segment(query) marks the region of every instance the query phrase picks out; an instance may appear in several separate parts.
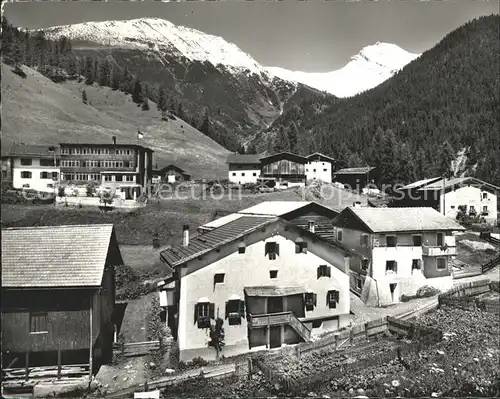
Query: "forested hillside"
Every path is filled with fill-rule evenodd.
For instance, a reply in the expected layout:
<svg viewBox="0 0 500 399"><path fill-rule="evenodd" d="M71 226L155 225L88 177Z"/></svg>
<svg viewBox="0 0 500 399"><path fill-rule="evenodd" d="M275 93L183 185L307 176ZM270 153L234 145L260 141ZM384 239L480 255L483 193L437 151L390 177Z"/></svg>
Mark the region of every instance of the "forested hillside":
<svg viewBox="0 0 500 399"><path fill-rule="evenodd" d="M295 135L307 145L298 145L297 151L303 153L318 150L335 157L348 166L367 164L381 167L387 182L401 181L405 182L445 172L456 152L466 148L468 173L493 183L498 183L500 154L499 125L499 15L493 15L474 20L453 31L434 47L409 64L393 77L376 88L348 99L338 99L330 96L296 93L285 107L285 111L264 134L274 138L274 143L267 143L268 148L290 148L288 132L292 139ZM264 149L263 143L259 149Z"/></svg>

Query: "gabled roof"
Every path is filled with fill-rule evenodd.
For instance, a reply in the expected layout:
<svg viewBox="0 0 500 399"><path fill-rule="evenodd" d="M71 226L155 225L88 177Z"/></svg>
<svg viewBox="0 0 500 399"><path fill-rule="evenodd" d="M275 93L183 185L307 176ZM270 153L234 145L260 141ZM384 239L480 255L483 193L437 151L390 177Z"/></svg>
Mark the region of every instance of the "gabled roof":
<svg viewBox="0 0 500 399"><path fill-rule="evenodd" d="M310 161L315 160L328 161L333 163L334 161L335 163L335 159L333 158L318 152L315 152L315 153L308 155L307 158Z"/></svg>
<svg viewBox="0 0 500 399"><path fill-rule="evenodd" d="M174 267L188 261L238 238L248 233L277 220L277 218L271 216L253 217L243 216L218 228L190 239L188 246L178 245L161 252L160 256L169 266Z"/></svg>
<svg viewBox="0 0 500 399"><path fill-rule="evenodd" d="M340 174L365 174L375 169L375 167L371 167L367 166L368 167L347 168L341 169L335 172L333 173L337 175Z"/></svg>
<svg viewBox="0 0 500 399"><path fill-rule="evenodd" d="M255 154L230 154L227 158L226 163L229 164L258 164L260 163L260 159L259 155Z"/></svg>
<svg viewBox="0 0 500 399"><path fill-rule="evenodd" d="M170 164L166 166L161 168L162 169L155 169L154 168L153 173L161 173L169 169L174 169L178 171L180 173L185 175L189 175L185 172L185 170L180 167L173 164Z"/></svg>
<svg viewBox="0 0 500 399"><path fill-rule="evenodd" d="M204 230L213 229L222 226L230 222L245 216L281 216L292 211L302 208L312 203L308 201L265 201L258 204L240 211L222 217L214 220L199 227Z"/></svg>
<svg viewBox="0 0 500 399"><path fill-rule="evenodd" d="M479 187L484 186L488 187L493 190L500 191L500 187L494 185L473 177L463 177L461 178L444 179L444 188L446 191L461 187L468 184L474 184ZM423 191L428 190L430 191L443 190L443 178L438 178L432 182L421 187L419 191Z"/></svg>
<svg viewBox="0 0 500 399"><path fill-rule="evenodd" d="M273 160L289 159L296 162L304 163L304 164L308 162L307 158L300 155L295 154L288 152L283 152L279 153L270 155L260 158L261 163L269 163L275 161Z"/></svg>
<svg viewBox="0 0 500 399"><path fill-rule="evenodd" d="M22 156L31 157L47 158L56 156L60 154L60 148L56 145L49 145L51 144L43 145L35 145L17 144L13 144L10 149L9 156L14 157Z"/></svg>
<svg viewBox="0 0 500 399"><path fill-rule="evenodd" d="M366 208L348 207L342 211L338 217L332 221L335 226L347 214L351 214L364 224L370 232L375 233L405 232L428 231L436 231L465 230L463 227L450 218L443 215L432 208L425 207L401 208Z"/></svg>
<svg viewBox="0 0 500 399"><path fill-rule="evenodd" d="M121 148L126 147L139 148L151 153L155 151L138 143L141 141L134 141L130 139L118 137L116 144L113 143L111 137L109 141L103 138L98 138L94 141L90 143L83 136L79 139L73 140L72 142L68 143L63 142L58 144L62 147L88 146L97 146L114 147Z"/></svg>
<svg viewBox="0 0 500 399"><path fill-rule="evenodd" d="M117 246L114 250L120 255L114 234L113 225L109 224L12 228L2 229L1 233L2 287L15 288L59 288L82 287L100 287L111 243ZM119 263L123 263L119 255Z"/></svg>
<svg viewBox="0 0 500 399"><path fill-rule="evenodd" d="M438 178L433 178L420 180L416 182L403 186L402 189L412 189L421 187L434 182L438 180L440 180L439 176Z"/></svg>

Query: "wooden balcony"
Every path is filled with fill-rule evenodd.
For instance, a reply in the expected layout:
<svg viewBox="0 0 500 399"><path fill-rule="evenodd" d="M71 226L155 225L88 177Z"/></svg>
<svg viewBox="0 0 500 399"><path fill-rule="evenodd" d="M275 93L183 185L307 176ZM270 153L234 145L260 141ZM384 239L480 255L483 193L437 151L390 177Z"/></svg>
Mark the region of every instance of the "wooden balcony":
<svg viewBox="0 0 500 399"><path fill-rule="evenodd" d="M310 340L311 332L291 311L285 312L266 314L254 315L248 314L248 324L250 328L267 327L286 324L290 326L306 341Z"/></svg>

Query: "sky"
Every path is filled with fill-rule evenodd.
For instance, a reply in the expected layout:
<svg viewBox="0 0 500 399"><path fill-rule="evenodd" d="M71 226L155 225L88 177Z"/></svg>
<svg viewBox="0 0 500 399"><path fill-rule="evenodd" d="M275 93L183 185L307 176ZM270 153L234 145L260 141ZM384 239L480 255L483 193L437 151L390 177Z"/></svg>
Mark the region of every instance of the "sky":
<svg viewBox="0 0 500 399"><path fill-rule="evenodd" d="M213 35L221 36L226 40L234 43L264 66L278 66L289 69L311 72L324 72L341 68L365 46L381 42L393 43L412 53L421 53L435 45L448 33L470 20L479 16L499 13L499 1L464 0L430 1L406 0L378 1L321 1L317 0L270 2L265 1L183 2L164 3L160 2L130 2L111 0L107 2L20 2L3 4L5 16L14 25L32 29L90 21L152 17L164 18L175 24L191 27Z"/></svg>

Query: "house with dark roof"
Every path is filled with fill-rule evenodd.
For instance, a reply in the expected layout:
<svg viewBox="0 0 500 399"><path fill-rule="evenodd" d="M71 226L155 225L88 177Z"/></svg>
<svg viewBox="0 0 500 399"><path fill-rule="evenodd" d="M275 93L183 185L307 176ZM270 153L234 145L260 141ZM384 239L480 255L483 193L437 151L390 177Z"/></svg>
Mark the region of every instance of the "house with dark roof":
<svg viewBox="0 0 500 399"><path fill-rule="evenodd" d="M362 255L362 263L351 264L351 289L358 294L365 304L372 306L382 306L400 302L403 295L414 295L421 286L428 285L443 290L453 287L453 279L450 261L456 254L456 244L453 232L465 230L459 224L431 208L375 208L347 207L333 221L335 237L338 242Z"/></svg>
<svg viewBox="0 0 500 399"><path fill-rule="evenodd" d="M170 297L176 301L167 308L176 315L168 320L175 320L170 326L178 342L181 360L186 361L198 356L208 359L216 358L216 351L208 345L208 330L218 317L222 319L225 336L225 344L222 354L227 357L257 349L273 348L310 340L312 335L327 330L336 330L350 324L349 266L354 253L340 243L327 240L306 229L277 216L269 215L244 215L190 239L188 226L184 227L183 243L161 252L161 258L173 271L173 277L165 283L175 286L174 292Z"/></svg>
<svg viewBox="0 0 500 399"><path fill-rule="evenodd" d="M305 167L305 171L307 180L316 180L325 182L330 183L332 182L332 174L335 168L335 159L327 156L318 152L317 152L307 156L308 161Z"/></svg>
<svg viewBox="0 0 500 399"><path fill-rule="evenodd" d="M181 168L173 164L170 164L160 169L157 168L153 170L152 174L153 176L153 183L158 183L163 182L171 184L174 183L178 183L192 180L191 179L191 175L186 172Z"/></svg>
<svg viewBox="0 0 500 399"><path fill-rule="evenodd" d="M394 202L395 206L404 207L431 207L452 218L456 218L459 213L472 216L477 216L484 219L488 224L496 224L498 219L498 203L497 198L500 191L500 187L494 185L473 177L468 177L445 179L441 177L431 179L427 179L412 183L402 187L394 198Z"/></svg>
<svg viewBox="0 0 500 399"><path fill-rule="evenodd" d="M378 180L377 168L368 166L367 167L347 168L341 169L334 172L333 179L334 181L342 184L353 190L361 192L363 188L364 188L370 184L377 184Z"/></svg>
<svg viewBox="0 0 500 399"><path fill-rule="evenodd" d="M309 160L305 157L287 152L283 152L260 158L261 166L261 176L266 179L272 179L276 182L278 186L284 186L288 187L295 186L301 186L305 185L306 179L305 167Z"/></svg>
<svg viewBox="0 0 500 399"><path fill-rule="evenodd" d="M226 162L228 165L228 178L230 182L237 184L256 183L261 174L261 167L259 155L255 154L230 154L227 158Z"/></svg>
<svg viewBox="0 0 500 399"><path fill-rule="evenodd" d="M13 188L20 189L29 189L44 192L54 192L57 183L60 177L60 150L58 146L54 145L35 145L13 144L10 149L9 154L4 158L9 161L2 162L2 179L4 174L4 164L11 169L12 184Z"/></svg>
<svg viewBox="0 0 500 399"><path fill-rule="evenodd" d="M114 268L123 264L113 225L76 225L64 226L14 228L1 229L2 288L2 334L1 339L3 367L26 369L26 379L32 367L57 366L55 370L65 365L83 365L89 369L89 377L100 365L111 361L114 335L115 275Z"/></svg>

